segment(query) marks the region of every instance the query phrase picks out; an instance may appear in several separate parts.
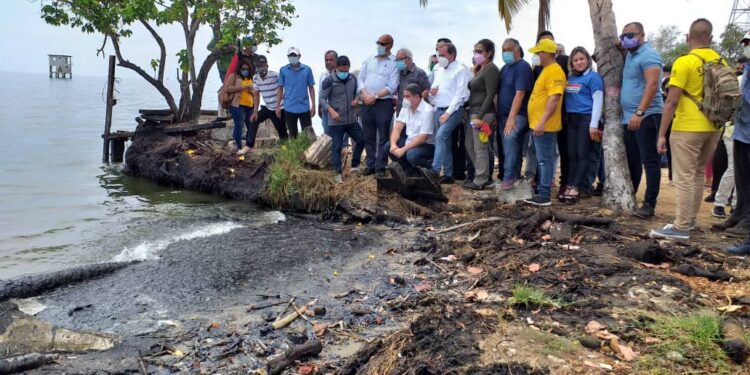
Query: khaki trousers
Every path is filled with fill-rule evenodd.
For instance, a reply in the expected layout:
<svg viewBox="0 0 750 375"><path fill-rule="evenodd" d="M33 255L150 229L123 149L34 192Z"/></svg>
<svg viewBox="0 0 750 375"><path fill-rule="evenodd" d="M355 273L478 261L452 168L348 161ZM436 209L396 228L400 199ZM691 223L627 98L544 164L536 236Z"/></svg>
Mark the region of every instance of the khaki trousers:
<svg viewBox="0 0 750 375"><path fill-rule="evenodd" d="M702 200L706 166L714 152L721 135L721 131L707 132L690 132L672 131L669 142L672 153L673 179L676 195L676 213L673 225L676 229L686 231L696 223L696 219Z"/></svg>

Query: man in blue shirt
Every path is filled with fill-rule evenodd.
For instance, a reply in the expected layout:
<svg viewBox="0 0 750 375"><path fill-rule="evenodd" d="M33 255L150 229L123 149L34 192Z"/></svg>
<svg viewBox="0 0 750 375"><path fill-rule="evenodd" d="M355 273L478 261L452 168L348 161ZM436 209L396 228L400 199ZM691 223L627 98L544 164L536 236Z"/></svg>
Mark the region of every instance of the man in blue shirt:
<svg viewBox="0 0 750 375"><path fill-rule="evenodd" d="M311 118L315 116L315 82L310 67L299 62L301 55L299 49L295 47L290 47L287 54L290 64L281 68L279 75L279 87L277 90L277 103L281 103L276 110L277 117L281 118L282 104L284 109L286 125L290 136L295 138L298 133L297 123L299 120L302 132L306 128L312 126Z"/></svg>
<svg viewBox="0 0 750 375"><path fill-rule="evenodd" d="M502 182L501 187L504 191L512 189L514 182L519 178L522 158L522 144L529 128L527 110L529 94L532 88L532 70L530 66L523 58L523 52L517 39L510 38L505 40L502 46L502 58L505 64L501 70L501 77L498 92L498 130L497 143Z"/></svg>
<svg viewBox="0 0 750 375"><path fill-rule="evenodd" d="M367 175L376 173L380 176L384 175L388 157L390 130L394 110L393 105L393 98L397 96L397 89L399 82L399 72L397 68L395 58L391 53L394 42L392 36L385 34L380 36L376 42L377 48L377 54L367 59L363 64L358 76L358 93L364 104L361 113L361 120L364 133L366 152L366 168L362 174Z"/></svg>
<svg viewBox="0 0 750 375"><path fill-rule="evenodd" d="M725 222L714 225L715 229L725 230L735 236L750 236L750 114L750 87L747 83L750 72L750 64L745 64L741 86L742 99L740 108L734 121L733 144L733 152L735 187L736 208ZM750 255L750 237L744 243L730 247L725 251L737 255ZM741 42L745 47L745 56L750 57L750 31L743 38Z"/></svg>
<svg viewBox="0 0 750 375"><path fill-rule="evenodd" d="M637 21L625 25L620 36L620 45L623 51L627 51L623 73L621 96L621 105L623 113L622 124L627 127L624 138L627 158L634 190L637 191L641 180L642 170L645 169L646 179L646 189L643 205L633 213L637 216L643 218L653 217L659 191L661 178L660 157L657 148L658 135L663 109L663 98L661 94L660 79L662 63L660 54L644 41L645 35L643 25Z"/></svg>

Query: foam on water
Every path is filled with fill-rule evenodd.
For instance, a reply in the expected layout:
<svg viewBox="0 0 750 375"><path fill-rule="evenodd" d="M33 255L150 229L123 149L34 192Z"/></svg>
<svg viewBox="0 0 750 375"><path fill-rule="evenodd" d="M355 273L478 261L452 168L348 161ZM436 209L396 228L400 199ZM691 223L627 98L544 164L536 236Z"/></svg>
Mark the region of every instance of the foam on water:
<svg viewBox="0 0 750 375"><path fill-rule="evenodd" d="M151 241L146 241L134 247L126 247L117 255L111 260L119 262L121 261L144 260L151 260L159 258L158 253L166 248L171 244L180 241L213 236L227 233L235 229L243 227L242 225L232 222L224 222L206 225L191 232L182 234L166 239Z"/></svg>

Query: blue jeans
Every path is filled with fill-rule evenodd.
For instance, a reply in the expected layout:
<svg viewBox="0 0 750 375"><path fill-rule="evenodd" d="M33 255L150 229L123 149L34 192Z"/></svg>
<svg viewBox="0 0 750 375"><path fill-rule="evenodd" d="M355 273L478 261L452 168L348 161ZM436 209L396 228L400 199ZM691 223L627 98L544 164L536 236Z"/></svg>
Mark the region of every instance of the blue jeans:
<svg viewBox="0 0 750 375"><path fill-rule="evenodd" d="M538 190L538 195L545 199L550 199L550 192L555 170L554 171L555 157L555 149L557 145L557 132L546 132L540 136L533 136L535 151L538 162L539 177Z"/></svg>
<svg viewBox="0 0 750 375"><path fill-rule="evenodd" d="M341 151L343 147L343 142L345 135L349 135L355 142L352 158L352 162L351 166L354 168L359 167L361 157L364 147L364 137L362 129L358 123L353 123L351 124L330 126L329 131L332 138L332 161L335 173L342 173Z"/></svg>
<svg viewBox="0 0 750 375"><path fill-rule="evenodd" d="M504 128L508 117L506 116L500 118L498 129L502 138L502 146L504 155L503 166L503 182L509 182L514 181L519 178L522 160L522 149L525 136L529 129L527 116L517 115L514 129L506 136L504 132Z"/></svg>
<svg viewBox="0 0 750 375"><path fill-rule="evenodd" d="M247 126L246 139L246 144L248 147L252 147L254 139L254 135L257 130L253 127L257 126L250 120L254 108L242 105L238 107L230 107L230 112L234 121L233 138L238 149L242 149L242 136L243 126Z"/></svg>
<svg viewBox="0 0 750 375"><path fill-rule="evenodd" d="M366 159L366 165L368 169L385 170L388 156L390 131L393 114L393 107L391 99L379 99L372 105L362 107L361 119L364 136L365 148L367 152Z"/></svg>
<svg viewBox="0 0 750 375"><path fill-rule="evenodd" d="M451 143L453 130L460 124L464 116L464 109L460 108L450 115L449 119L442 125L439 122L439 118L446 112L446 108L436 109L435 116L435 122L437 130L435 140L436 141L434 159L432 165L432 171L439 173L442 166L443 174L448 177L453 177L453 160L452 147Z"/></svg>
<svg viewBox="0 0 750 375"><path fill-rule="evenodd" d="M661 175L660 162L660 155L657 150L658 135L661 118L661 114L652 114L643 118L640 128L636 131L625 130L624 138L627 160L631 175L631 181L636 193L641 181L642 171L645 170L646 180L646 189L644 197L644 202L648 203L655 207L660 188Z"/></svg>
<svg viewBox="0 0 750 375"><path fill-rule="evenodd" d="M411 171L418 167L430 168L431 166L435 148L432 144L424 143L408 150L403 157L399 158L392 154L389 154L390 158L395 161L398 162L405 171ZM402 147L405 145L407 137L405 132L402 133L397 143L397 147Z"/></svg>
<svg viewBox="0 0 750 375"><path fill-rule="evenodd" d="M599 185L601 186L605 183L604 164L602 143L601 141L591 142L589 157L589 167L585 179L585 183L582 190L593 190L593 185L598 176Z"/></svg>
<svg viewBox="0 0 750 375"><path fill-rule="evenodd" d="M329 125L329 115L328 111L324 110L323 110L319 108L321 116L321 124L323 128L324 134L331 136Z"/></svg>

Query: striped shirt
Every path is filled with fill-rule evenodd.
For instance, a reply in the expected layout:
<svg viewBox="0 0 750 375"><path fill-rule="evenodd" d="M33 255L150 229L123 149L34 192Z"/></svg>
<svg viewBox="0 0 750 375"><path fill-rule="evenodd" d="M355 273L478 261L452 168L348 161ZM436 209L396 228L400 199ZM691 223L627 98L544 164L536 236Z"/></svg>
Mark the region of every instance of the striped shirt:
<svg viewBox="0 0 750 375"><path fill-rule="evenodd" d="M269 70L265 78L261 78L259 74L255 74L253 81L255 82L255 87L260 93L266 106L269 110L275 110L277 105L277 89L279 86L279 75L277 72ZM283 109L283 102L280 108Z"/></svg>

